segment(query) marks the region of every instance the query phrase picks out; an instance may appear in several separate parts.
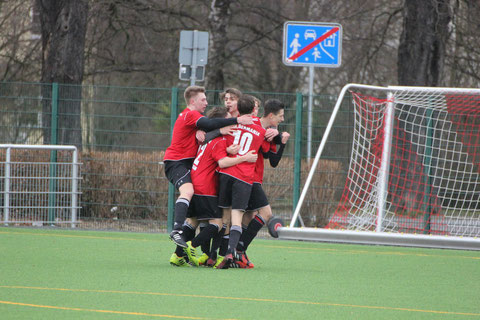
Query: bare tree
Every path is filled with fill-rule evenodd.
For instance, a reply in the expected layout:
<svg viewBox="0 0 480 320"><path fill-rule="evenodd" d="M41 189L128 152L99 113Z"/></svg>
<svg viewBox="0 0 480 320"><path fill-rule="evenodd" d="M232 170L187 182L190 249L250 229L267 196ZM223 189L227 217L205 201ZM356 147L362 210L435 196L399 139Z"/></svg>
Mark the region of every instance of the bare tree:
<svg viewBox="0 0 480 320"><path fill-rule="evenodd" d="M88 4L86 0L71 1L37 0L40 15L42 39L42 73L41 82L46 83L52 83L56 82L62 84L59 88L58 119L58 144L71 144L82 147L82 140L80 120L81 110L81 87L74 85L81 85L83 80L85 35L87 24ZM43 106L43 120L47 128L44 132L44 143L51 143L52 139L50 132L50 120L51 108L50 101L45 100ZM51 98L51 94L48 88L44 92L44 97Z"/></svg>
<svg viewBox="0 0 480 320"><path fill-rule="evenodd" d="M0 80L5 81L31 81L34 79L38 80L40 72L40 58L39 49L41 44L39 40L39 30L37 30L35 11L31 3L27 1L3 0L0 3Z"/></svg>
<svg viewBox="0 0 480 320"><path fill-rule="evenodd" d="M423 1L409 0L405 0L404 9L404 25L398 50L398 81L400 85L438 86L445 62L446 44L449 36L448 25L451 20L451 14L449 0L427 0Z"/></svg>
<svg viewBox="0 0 480 320"><path fill-rule="evenodd" d="M213 68L208 68L206 84L210 89L220 90L224 89L225 84L224 73L224 69L226 66L226 54L228 40L227 35L227 27L229 26L231 19L231 11L230 6L232 2L231 0L211 0L211 10L208 17L210 33L209 32L211 47L209 50L209 63L215 67Z"/></svg>

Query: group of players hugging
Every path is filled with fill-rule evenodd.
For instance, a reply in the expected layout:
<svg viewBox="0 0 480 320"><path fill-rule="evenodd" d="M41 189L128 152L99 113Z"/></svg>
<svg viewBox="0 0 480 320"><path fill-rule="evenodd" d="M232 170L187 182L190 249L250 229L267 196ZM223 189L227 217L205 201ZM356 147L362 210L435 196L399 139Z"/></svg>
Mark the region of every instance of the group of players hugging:
<svg viewBox="0 0 480 320"><path fill-rule="evenodd" d="M175 214L174 226L169 238L176 244L176 249L169 260L173 266L206 266L219 269L238 268L253 268L254 264L247 257L246 250L259 231L272 217L272 211L262 186L264 167L264 159L268 158L270 165L275 168L280 160L286 143L290 135L286 132L279 133L277 127L284 119L284 103L275 99L267 100L264 105L264 113L262 117L256 117L261 101L234 88L226 89L221 95L225 106L211 108L206 117L203 114L208 104L204 87L190 86L185 91L184 96L188 107L179 114L174 126L171 144L167 149L163 160L166 177L178 189L179 193L174 210ZM201 255L197 253L198 246L203 251Z"/></svg>

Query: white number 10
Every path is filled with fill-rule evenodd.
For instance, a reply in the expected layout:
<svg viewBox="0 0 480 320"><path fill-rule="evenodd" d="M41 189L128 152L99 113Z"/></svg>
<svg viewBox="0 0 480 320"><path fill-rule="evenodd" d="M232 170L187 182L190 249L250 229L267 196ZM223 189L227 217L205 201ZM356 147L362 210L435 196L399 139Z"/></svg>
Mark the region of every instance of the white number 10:
<svg viewBox="0 0 480 320"><path fill-rule="evenodd" d="M235 130L233 133L234 137L234 141L233 144L237 144L241 147L238 153L239 155L243 155L245 154L249 151L251 144L253 140L253 135L249 132L243 132L239 130Z"/></svg>

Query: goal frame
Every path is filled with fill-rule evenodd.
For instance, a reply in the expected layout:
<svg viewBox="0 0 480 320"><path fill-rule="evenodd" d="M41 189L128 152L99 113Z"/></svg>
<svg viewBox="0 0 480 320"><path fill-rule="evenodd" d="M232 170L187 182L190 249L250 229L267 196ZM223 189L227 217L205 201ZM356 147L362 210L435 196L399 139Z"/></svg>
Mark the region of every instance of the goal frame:
<svg viewBox="0 0 480 320"><path fill-rule="evenodd" d="M302 222L300 212L313 177L339 110L346 93L352 88L385 91L390 99L393 91L403 90L433 91L443 90L460 93L474 92L480 94L480 89L454 88L395 86L384 87L352 83L344 86L340 92L314 159L289 225L277 229L278 234L281 239L314 241L382 245L458 249L475 250L480 250L480 239L476 237L445 236L412 234L385 232L382 227L382 221L386 197L386 190L388 186L389 164L393 117L394 117L394 103L388 101L386 109L385 136L382 154L382 160L379 172L380 180L379 196L377 208L377 225L375 231L360 231L308 228L303 226L297 227L298 221Z"/></svg>

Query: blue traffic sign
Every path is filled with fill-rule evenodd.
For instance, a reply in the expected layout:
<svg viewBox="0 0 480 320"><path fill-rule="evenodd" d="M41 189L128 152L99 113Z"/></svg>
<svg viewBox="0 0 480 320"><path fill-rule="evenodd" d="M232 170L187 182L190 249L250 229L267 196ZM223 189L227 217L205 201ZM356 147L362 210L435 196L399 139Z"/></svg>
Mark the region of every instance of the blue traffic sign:
<svg viewBox="0 0 480 320"><path fill-rule="evenodd" d="M303 66L326 67L339 67L341 63L342 28L340 24L334 23L298 22L289 21L284 24L283 63L289 66Z"/></svg>

